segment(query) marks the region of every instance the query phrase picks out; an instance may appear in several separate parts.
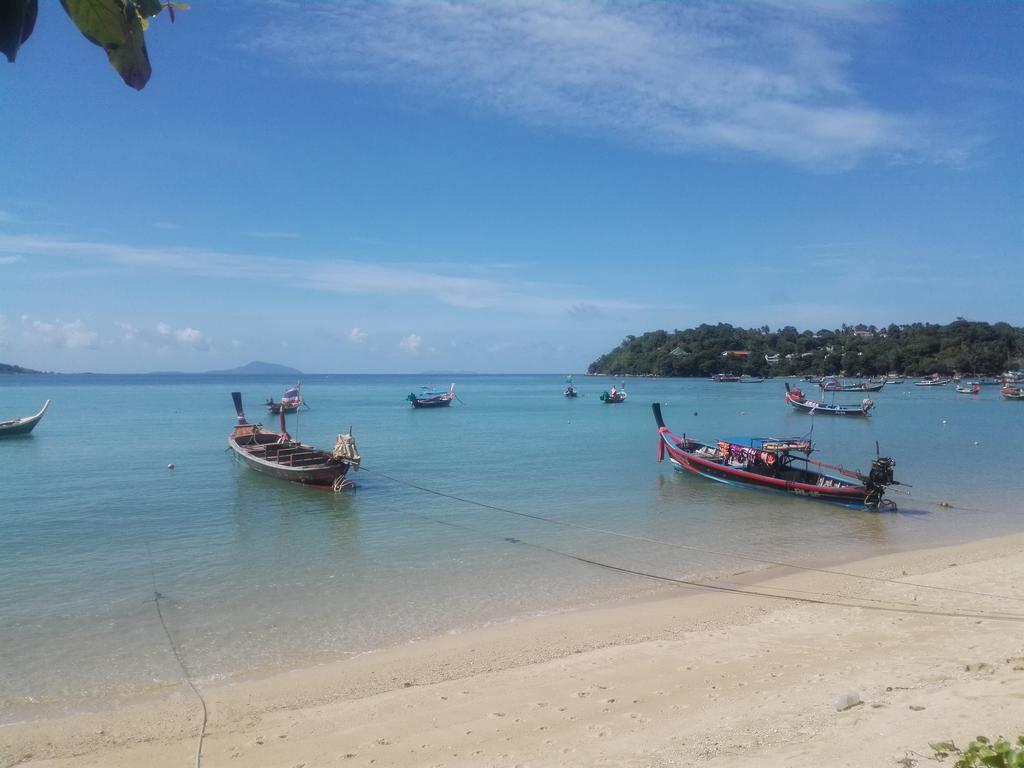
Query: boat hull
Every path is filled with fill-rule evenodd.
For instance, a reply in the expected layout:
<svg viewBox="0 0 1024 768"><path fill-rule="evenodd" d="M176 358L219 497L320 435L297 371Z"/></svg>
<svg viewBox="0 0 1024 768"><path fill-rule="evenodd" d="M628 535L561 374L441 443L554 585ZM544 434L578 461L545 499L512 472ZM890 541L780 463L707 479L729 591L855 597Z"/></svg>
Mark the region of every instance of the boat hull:
<svg viewBox="0 0 1024 768"><path fill-rule="evenodd" d="M1013 400L1024 401L1024 388L1018 387L1006 386L1000 390L1003 397L1009 400Z"/></svg>
<svg viewBox="0 0 1024 768"><path fill-rule="evenodd" d="M422 399L416 398L411 401L414 408L434 408L450 406L453 398L449 397L441 397L437 398Z"/></svg>
<svg viewBox="0 0 1024 768"><path fill-rule="evenodd" d="M39 412L31 416L3 422L0 422L0 437L12 437L29 435L42 419L46 412L49 406L51 401L47 400Z"/></svg>
<svg viewBox="0 0 1024 768"><path fill-rule="evenodd" d="M283 444L273 441L280 438L279 434L251 425L237 427L228 440L229 447L248 467L262 474L288 481L313 486L332 486L347 474L350 465L346 462L333 459L330 454L300 443L291 442Z"/></svg>
<svg viewBox="0 0 1024 768"><path fill-rule="evenodd" d="M739 487L786 494L803 498L807 498L856 509L865 509L866 490L861 486L845 488L828 488L810 484L779 481L753 473L744 472L733 468L702 461L684 452L668 450L670 462L677 471L686 471L719 482Z"/></svg>
<svg viewBox="0 0 1024 768"><path fill-rule="evenodd" d="M840 384L836 385L822 384L820 386L823 391L836 392L877 392L882 390L886 382L871 384L846 385Z"/></svg>
<svg viewBox="0 0 1024 768"><path fill-rule="evenodd" d="M267 403L267 411L274 414L280 414L282 411L287 414L292 414L297 412L302 403L300 403L293 405L282 405L282 403L271 401Z"/></svg>

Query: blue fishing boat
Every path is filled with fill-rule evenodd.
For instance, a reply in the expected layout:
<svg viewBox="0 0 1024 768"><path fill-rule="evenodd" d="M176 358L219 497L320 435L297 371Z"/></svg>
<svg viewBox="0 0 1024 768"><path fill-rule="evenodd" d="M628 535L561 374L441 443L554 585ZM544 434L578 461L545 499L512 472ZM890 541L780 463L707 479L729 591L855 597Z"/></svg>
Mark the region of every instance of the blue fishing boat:
<svg viewBox="0 0 1024 768"><path fill-rule="evenodd" d="M445 391L441 390L431 390L424 386L419 393L410 393L406 399L410 401L414 408L428 408L445 407L450 406L455 397L454 388L456 384L452 383L449 390Z"/></svg>
<svg viewBox="0 0 1024 768"><path fill-rule="evenodd" d="M785 401L795 409L813 415L825 415L867 417L875 403L869 398L864 398L860 404L841 404L829 403L808 399L799 388L792 388L787 382Z"/></svg>
<svg viewBox="0 0 1024 768"><path fill-rule="evenodd" d="M18 418L0 422L0 437L17 436L29 435L43 417L47 410L51 401L47 399L39 412L31 416Z"/></svg>

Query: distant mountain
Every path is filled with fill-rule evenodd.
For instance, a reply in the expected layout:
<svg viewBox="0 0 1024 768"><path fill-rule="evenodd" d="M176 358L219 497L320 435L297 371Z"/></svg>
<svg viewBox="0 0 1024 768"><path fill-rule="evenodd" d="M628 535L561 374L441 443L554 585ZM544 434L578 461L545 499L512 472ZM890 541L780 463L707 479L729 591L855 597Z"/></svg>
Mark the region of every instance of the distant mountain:
<svg viewBox="0 0 1024 768"><path fill-rule="evenodd" d="M34 374L41 373L40 371L24 368L20 366L0 363L0 375L19 374Z"/></svg>
<svg viewBox="0 0 1024 768"><path fill-rule="evenodd" d="M278 364L270 363L259 361L253 361L243 366L227 370L209 371L205 373L212 375L284 375L301 376L302 372L297 369Z"/></svg>

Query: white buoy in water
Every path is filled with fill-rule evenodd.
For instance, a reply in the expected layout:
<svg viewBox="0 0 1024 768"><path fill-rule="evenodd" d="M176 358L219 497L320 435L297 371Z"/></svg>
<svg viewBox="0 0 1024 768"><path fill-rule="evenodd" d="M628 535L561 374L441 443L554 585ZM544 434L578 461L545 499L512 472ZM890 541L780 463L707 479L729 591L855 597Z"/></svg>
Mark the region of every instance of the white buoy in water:
<svg viewBox="0 0 1024 768"><path fill-rule="evenodd" d="M167 470L173 470L174 468L174 464L172 463L167 464Z"/></svg>

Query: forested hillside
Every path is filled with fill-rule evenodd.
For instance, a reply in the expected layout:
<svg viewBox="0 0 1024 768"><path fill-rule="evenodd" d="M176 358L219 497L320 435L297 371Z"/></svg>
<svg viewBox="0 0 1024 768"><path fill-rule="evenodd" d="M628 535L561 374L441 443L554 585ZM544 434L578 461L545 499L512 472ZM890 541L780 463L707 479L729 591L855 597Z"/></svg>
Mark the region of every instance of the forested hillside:
<svg viewBox="0 0 1024 768"><path fill-rule="evenodd" d="M960 319L947 325L924 324L890 325L885 328L860 325L833 330L799 331L791 325L774 331L765 326L755 329L736 328L729 324L703 325L693 329L649 332L639 337L629 335L618 347L594 361L587 372L621 375L708 376L717 373L763 375L838 374L871 376L893 372L914 376L935 373L994 373L1024 367L1024 329L1001 322L993 324Z"/></svg>
<svg viewBox="0 0 1024 768"><path fill-rule="evenodd" d="M20 366L0 363L0 375L9 374L26 374L39 373L39 371L24 368Z"/></svg>

